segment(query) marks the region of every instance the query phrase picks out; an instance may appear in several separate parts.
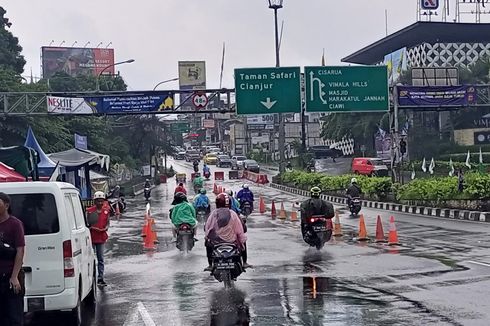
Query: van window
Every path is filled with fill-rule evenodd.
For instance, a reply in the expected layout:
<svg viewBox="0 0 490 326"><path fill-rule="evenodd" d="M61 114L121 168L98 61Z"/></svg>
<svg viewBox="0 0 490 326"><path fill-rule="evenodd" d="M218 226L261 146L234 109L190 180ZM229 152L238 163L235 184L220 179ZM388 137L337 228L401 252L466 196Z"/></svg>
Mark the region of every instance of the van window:
<svg viewBox="0 0 490 326"><path fill-rule="evenodd" d="M12 215L23 221L24 227L25 235L30 235L51 234L59 232L59 225L57 208L55 198L52 194L8 194L11 198L11 203Z"/></svg>
<svg viewBox="0 0 490 326"><path fill-rule="evenodd" d="M69 223L70 228L73 230L77 229L76 228L76 224L74 214L75 216L73 204L71 198L69 194L65 194L64 199L66 211L67 214L66 219Z"/></svg>
<svg viewBox="0 0 490 326"><path fill-rule="evenodd" d="M82 208L81 201L79 196L75 194L71 194L72 202L74 206L75 212L75 220L77 229L82 229L86 227L84 217L84 213Z"/></svg>

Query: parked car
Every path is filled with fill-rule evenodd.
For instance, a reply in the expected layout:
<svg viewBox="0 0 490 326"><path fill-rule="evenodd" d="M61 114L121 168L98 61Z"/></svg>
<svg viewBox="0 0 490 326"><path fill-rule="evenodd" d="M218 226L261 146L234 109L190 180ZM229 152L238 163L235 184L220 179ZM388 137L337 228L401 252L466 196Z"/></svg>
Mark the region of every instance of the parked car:
<svg viewBox="0 0 490 326"><path fill-rule="evenodd" d="M231 168L232 166L232 162L229 156L227 155L218 155L217 164L216 162L217 167L227 167Z"/></svg>
<svg viewBox="0 0 490 326"><path fill-rule="evenodd" d="M174 158L177 160L184 160L185 158L186 152L184 151L180 151L182 152L179 152L176 154Z"/></svg>
<svg viewBox="0 0 490 326"><path fill-rule="evenodd" d="M232 164L231 169L234 170L238 170L243 168L243 161L247 159L247 157L245 156L233 156L231 160Z"/></svg>
<svg viewBox="0 0 490 326"><path fill-rule="evenodd" d="M243 168L244 170L256 173L260 173L260 167L258 163L254 160L248 160L248 159L243 161Z"/></svg>
<svg viewBox="0 0 490 326"><path fill-rule="evenodd" d="M212 164L216 164L218 157L217 155L212 153L209 153L205 155L203 160L205 164L209 164L208 165Z"/></svg>
<svg viewBox="0 0 490 326"><path fill-rule="evenodd" d="M376 158L367 158L362 157L358 158L354 158L352 162L352 173L357 174L371 176L388 176L388 168L384 162L380 159Z"/></svg>
<svg viewBox="0 0 490 326"><path fill-rule="evenodd" d="M82 312L84 305L90 304L91 308L95 308L97 292L96 277L96 259L92 246L90 232L77 188L70 184L58 182L18 182L0 184L0 192L6 192L11 198L11 204L12 214L21 220L24 226L26 244L23 269L26 275L25 280L26 293L25 298L24 312L41 311L71 311L71 320L70 324L79 325L86 314Z"/></svg>
<svg viewBox="0 0 490 326"><path fill-rule="evenodd" d="M201 155L199 151L195 150L187 150L185 154L185 159L187 162L191 162L195 160L201 160Z"/></svg>

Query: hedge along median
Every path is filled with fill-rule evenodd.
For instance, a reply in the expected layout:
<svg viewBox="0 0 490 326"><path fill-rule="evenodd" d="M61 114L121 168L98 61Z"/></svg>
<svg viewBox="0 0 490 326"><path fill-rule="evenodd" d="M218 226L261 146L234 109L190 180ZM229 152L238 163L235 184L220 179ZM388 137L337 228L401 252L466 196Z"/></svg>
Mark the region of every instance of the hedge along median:
<svg viewBox="0 0 490 326"><path fill-rule="evenodd" d="M416 179L405 185L393 184L390 178L384 177L371 177L355 175L330 176L319 173L310 173L302 171L286 172L277 178L275 182L292 187L308 190L313 186L320 186L324 192L335 195L344 195L346 189L349 185L352 177L356 178L364 193L363 198L368 200L383 201L388 200L402 203L425 204L435 207L450 207L470 209L489 209L481 206L487 205L490 197L490 174L466 173L465 178L463 193L458 193L458 177L436 177L424 179Z"/></svg>

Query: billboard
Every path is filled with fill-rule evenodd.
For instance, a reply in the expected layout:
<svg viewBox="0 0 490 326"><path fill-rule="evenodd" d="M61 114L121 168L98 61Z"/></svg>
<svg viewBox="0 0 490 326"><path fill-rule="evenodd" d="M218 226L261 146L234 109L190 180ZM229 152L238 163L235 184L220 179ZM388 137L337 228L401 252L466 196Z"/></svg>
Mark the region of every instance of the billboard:
<svg viewBox="0 0 490 326"><path fill-rule="evenodd" d="M87 75L98 76L103 69L105 74L113 75L115 72L115 68L111 67L105 70L104 69L109 66L114 64L114 49L61 47L42 47L41 51L42 59L43 78L49 78L58 72L64 72L71 76Z"/></svg>
<svg viewBox="0 0 490 326"><path fill-rule="evenodd" d="M446 105L461 106L467 106L476 103L476 89L472 86L428 86L424 87L408 86L398 86L399 91L398 98L400 106L437 106L437 107Z"/></svg>
<svg viewBox="0 0 490 326"><path fill-rule="evenodd" d="M179 79L179 86L180 90L202 90L206 89L206 78L205 61L178 61Z"/></svg>
<svg viewBox="0 0 490 326"><path fill-rule="evenodd" d="M48 113L55 114L127 114L132 113L136 114L157 113L168 111L173 111L174 107L173 93L165 91L154 91L152 92L129 92L122 94L111 95L92 97L69 97L47 96L47 103Z"/></svg>

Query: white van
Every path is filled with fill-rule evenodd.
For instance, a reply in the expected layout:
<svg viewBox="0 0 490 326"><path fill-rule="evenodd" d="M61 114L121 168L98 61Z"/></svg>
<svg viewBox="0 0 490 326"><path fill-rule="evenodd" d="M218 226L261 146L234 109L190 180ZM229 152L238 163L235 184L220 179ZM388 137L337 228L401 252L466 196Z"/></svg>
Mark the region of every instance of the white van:
<svg viewBox="0 0 490 326"><path fill-rule="evenodd" d="M8 194L11 198L12 214L24 223L26 244L24 262L26 292L24 312L58 310L71 312L73 325L81 325L84 303L89 304L94 308L97 294L96 277L96 258L92 247L90 233L78 191L72 184L56 182L17 182L13 183L0 183L0 191Z"/></svg>

